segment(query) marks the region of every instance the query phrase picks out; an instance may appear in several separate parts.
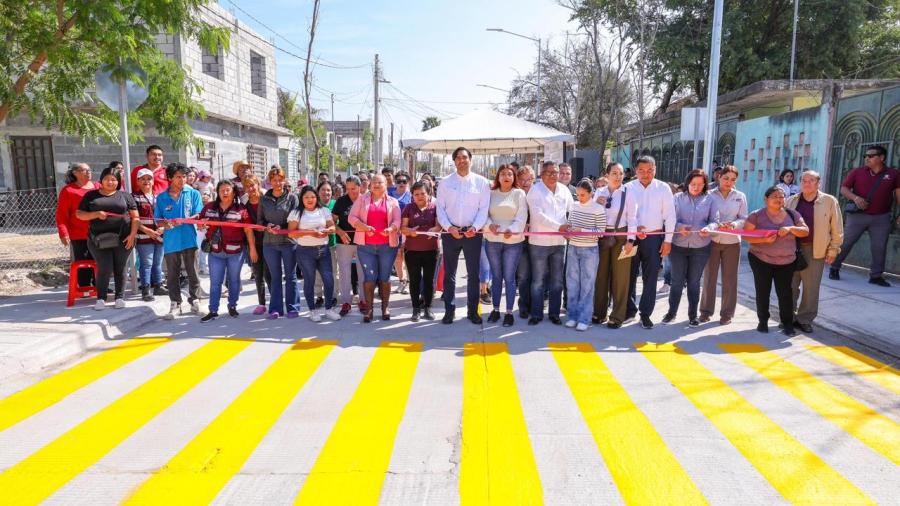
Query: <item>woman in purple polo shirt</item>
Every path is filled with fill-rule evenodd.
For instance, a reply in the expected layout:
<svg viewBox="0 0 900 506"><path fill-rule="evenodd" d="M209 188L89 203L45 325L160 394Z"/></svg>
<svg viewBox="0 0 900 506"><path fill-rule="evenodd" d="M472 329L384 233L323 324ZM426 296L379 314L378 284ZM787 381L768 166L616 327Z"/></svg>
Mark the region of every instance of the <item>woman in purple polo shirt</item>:
<svg viewBox="0 0 900 506"><path fill-rule="evenodd" d="M434 290L433 282L437 263L438 247L438 237L418 234L425 231L436 232L442 230L438 224L435 204L430 201L430 185L421 181L412 186L412 202L405 207L401 215L401 233L405 236L406 262L409 275L409 290L413 308L411 321L419 321L420 315L429 321L435 319L431 307Z"/></svg>

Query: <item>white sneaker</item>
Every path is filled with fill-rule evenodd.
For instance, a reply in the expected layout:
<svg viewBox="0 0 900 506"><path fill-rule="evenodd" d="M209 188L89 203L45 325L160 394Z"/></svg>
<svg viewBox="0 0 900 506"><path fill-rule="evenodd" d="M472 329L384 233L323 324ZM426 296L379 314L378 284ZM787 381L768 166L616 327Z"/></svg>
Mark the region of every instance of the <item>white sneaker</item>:
<svg viewBox="0 0 900 506"><path fill-rule="evenodd" d="M168 313L162 317L166 320L175 320L176 312L180 312L180 303L172 301L174 302L170 302L170 309Z"/></svg>
<svg viewBox="0 0 900 506"><path fill-rule="evenodd" d="M309 319L313 322L321 322L322 317L318 310L314 309L311 309L309 315Z"/></svg>
<svg viewBox="0 0 900 506"><path fill-rule="evenodd" d="M408 283L410 283L406 280L403 280L399 282L399 293L404 294L408 294Z"/></svg>
<svg viewBox="0 0 900 506"><path fill-rule="evenodd" d="M106 305L105 301L98 299L95 304L94 306L94 310L99 311L104 310L106 306Z"/></svg>
<svg viewBox="0 0 900 506"><path fill-rule="evenodd" d="M191 304L191 312L195 314L200 314L201 311L200 306L199 300L195 299Z"/></svg>
<svg viewBox="0 0 900 506"><path fill-rule="evenodd" d="M342 318L339 313L338 313L332 308L333 309L329 309L324 312L324 316L330 320L334 321L338 321Z"/></svg>
<svg viewBox="0 0 900 506"><path fill-rule="evenodd" d="M567 328L572 328L576 327L577 323L575 320L571 320L571 319L566 321L565 326Z"/></svg>
<svg viewBox="0 0 900 506"><path fill-rule="evenodd" d="M126 305L123 299L116 299L114 304L114 308L117 309L123 309L127 306Z"/></svg>
<svg viewBox="0 0 900 506"><path fill-rule="evenodd" d="M584 331L588 330L589 326L588 324L582 323L578 323L576 327L576 330L579 331Z"/></svg>

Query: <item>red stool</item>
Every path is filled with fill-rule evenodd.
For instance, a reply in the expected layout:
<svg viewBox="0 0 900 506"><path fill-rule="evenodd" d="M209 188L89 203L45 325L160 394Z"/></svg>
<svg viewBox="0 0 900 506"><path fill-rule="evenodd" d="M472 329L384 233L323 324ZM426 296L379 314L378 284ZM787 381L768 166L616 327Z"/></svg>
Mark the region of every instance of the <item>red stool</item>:
<svg viewBox="0 0 900 506"><path fill-rule="evenodd" d="M97 268L95 260L79 260L71 263L69 277L69 285L67 301L67 307L73 306L76 298L88 297L90 296L97 297L97 291L95 286L78 286L78 274L81 269L92 269L94 274L94 279L97 279Z"/></svg>

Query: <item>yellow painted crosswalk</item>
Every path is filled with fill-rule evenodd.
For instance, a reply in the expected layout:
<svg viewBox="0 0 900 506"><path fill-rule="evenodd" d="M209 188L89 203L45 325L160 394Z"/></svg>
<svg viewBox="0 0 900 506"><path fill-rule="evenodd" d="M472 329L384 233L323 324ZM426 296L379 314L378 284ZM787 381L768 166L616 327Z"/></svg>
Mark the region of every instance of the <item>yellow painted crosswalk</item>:
<svg viewBox="0 0 900 506"><path fill-rule="evenodd" d="M458 432L435 444L453 444L454 495L446 501L464 504L542 504L556 486L577 486L578 478L548 471L554 464L539 462L532 445L535 436L548 437L546 426L537 433L525 413L518 379L528 378L529 394L547 371L534 371L523 364L545 363L559 379L549 395L565 396L572 409L556 421L558 434L565 435L578 424L583 438L591 437L607 470L611 498L617 494L625 504L704 504L714 499L703 491L704 481L690 474L701 468L689 451L673 451L676 445L692 443L663 436L643 410L652 399L629 391L634 383L621 377L624 364L636 360L659 371L668 391L689 400L682 405L711 422L706 431L718 431L735 450L734 458L748 461L744 473L757 472L758 487L769 485L791 504L872 504L886 492L845 471L844 464L791 429L779 426L768 405L753 403L736 383L749 380L772 390L784 390L815 413L809 427L835 425L845 438L865 443L858 446L886 464L870 468L887 486L900 485L900 426L895 419L829 383L827 377L793 364L760 344L720 344L735 371L733 377L703 354L690 355L676 344L635 344L617 364L603 359L607 351L586 343L550 343L527 352L545 354L546 360L520 362L504 342L462 344L456 357L462 372L462 396L439 401L457 406ZM329 388L319 371L355 367L354 385L325 426L315 412L306 414L321 425L322 440L308 449L303 466L289 474L296 487L283 493L284 502L303 504L384 504L385 479L397 444L415 411L406 407L424 393L421 359L430 349L421 342L380 341L361 367L359 360L341 361L344 351L339 342L310 339L287 344L261 343L257 346L285 346L239 383L232 397L223 398L221 412L154 459L151 474L120 477L129 484L111 501L135 504L209 504L228 487L239 487L254 458L278 447L262 443L290 408L304 417L304 395L312 389ZM102 392L100 379L142 358L141 365L172 339L150 338L128 341L0 401L0 504L40 504L73 480L90 483L86 471L253 343L251 339L214 339L193 350L131 391L109 399L106 406L44 439L21 457L3 459L5 445L19 444L10 434L28 439L28 426L48 417L33 416L50 407L61 412L66 405L53 406L77 391ZM900 392L897 370L845 347L807 346L820 363L866 381L859 384L892 399ZM562 462L567 458L565 444L551 453ZM410 476L403 483L410 485L429 478ZM278 455L275 462L292 456Z"/></svg>

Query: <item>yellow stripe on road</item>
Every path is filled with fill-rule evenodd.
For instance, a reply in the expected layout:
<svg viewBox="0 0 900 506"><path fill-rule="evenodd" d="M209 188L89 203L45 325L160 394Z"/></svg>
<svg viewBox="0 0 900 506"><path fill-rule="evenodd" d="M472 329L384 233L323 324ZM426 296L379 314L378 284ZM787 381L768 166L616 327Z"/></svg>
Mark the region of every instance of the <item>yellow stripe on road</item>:
<svg viewBox="0 0 900 506"><path fill-rule="evenodd" d="M333 341L300 341L284 353L212 422L161 469L141 485L126 502L132 504L209 504L229 479L238 472L262 439L337 343Z"/></svg>
<svg viewBox="0 0 900 506"><path fill-rule="evenodd" d="M403 415L423 346L419 343L382 342L377 350L355 394L343 410L319 455L296 500L296 504L325 505L360 505L377 503L390 460L397 431Z"/></svg>
<svg viewBox="0 0 900 506"><path fill-rule="evenodd" d="M5 430L56 403L76 391L124 365L133 361L158 348L171 340L164 338L137 338L126 341L87 360L1 400L0 401L0 431Z"/></svg>
<svg viewBox="0 0 900 506"><path fill-rule="evenodd" d="M707 504L706 500L646 416L634 403L590 344L586 343L549 343L549 347L576 401L623 499L626 504Z"/></svg>
<svg viewBox="0 0 900 506"><path fill-rule="evenodd" d="M462 424L462 442L459 487L461 503L479 505L488 504L509 505L543 504L543 492L524 417L506 344L502 343L469 343L464 346L464 390Z"/></svg>
<svg viewBox="0 0 900 506"><path fill-rule="evenodd" d="M206 377L249 345L250 340L218 339L203 346L142 385L132 391L0 475L0 496L6 504L37 504L96 462L124 440L173 403Z"/></svg>
<svg viewBox="0 0 900 506"><path fill-rule="evenodd" d="M692 357L684 353L675 345L636 344L636 348L677 388L690 400L784 498L795 504L875 504L872 500L807 448L782 429L758 409Z"/></svg>
<svg viewBox="0 0 900 506"><path fill-rule="evenodd" d="M900 395L900 371L860 353L848 347L840 346L807 345L807 348L829 361L850 371L895 393Z"/></svg>
<svg viewBox="0 0 900 506"><path fill-rule="evenodd" d="M787 361L779 355L759 345L751 344L720 344L720 347L740 360L798 399L820 415L844 430L896 464L900 466L900 425L864 404L854 399L837 388L819 379Z"/></svg>

